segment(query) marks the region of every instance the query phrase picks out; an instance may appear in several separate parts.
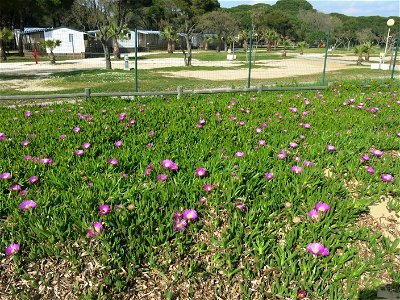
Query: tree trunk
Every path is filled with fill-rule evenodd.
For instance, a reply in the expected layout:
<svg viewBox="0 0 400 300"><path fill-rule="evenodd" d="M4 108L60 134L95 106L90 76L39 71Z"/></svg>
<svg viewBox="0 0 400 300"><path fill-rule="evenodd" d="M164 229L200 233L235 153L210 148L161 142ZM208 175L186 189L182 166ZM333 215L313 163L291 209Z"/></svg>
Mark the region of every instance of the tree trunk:
<svg viewBox="0 0 400 300"><path fill-rule="evenodd" d="M0 59L1 61L5 61L7 59L5 51L4 43L3 40L0 39Z"/></svg>
<svg viewBox="0 0 400 300"><path fill-rule="evenodd" d="M303 55L304 53L303 49L300 50L300 55Z"/></svg>
<svg viewBox="0 0 400 300"><path fill-rule="evenodd" d="M111 63L110 51L109 50L107 40L100 39L103 47L104 55L106 63L106 69L110 69L112 68Z"/></svg>
<svg viewBox="0 0 400 300"><path fill-rule="evenodd" d="M55 64L56 63L55 56L52 50L51 49L50 54L51 64Z"/></svg>
<svg viewBox="0 0 400 300"><path fill-rule="evenodd" d="M282 55L282 57L286 57L286 50L283 50Z"/></svg>
<svg viewBox="0 0 400 300"><path fill-rule="evenodd" d="M207 51L208 51L208 49L209 43L207 39L204 44L204 50Z"/></svg>
<svg viewBox="0 0 400 300"><path fill-rule="evenodd" d="M368 53L366 53L365 56L365 61L369 62L370 58L370 54Z"/></svg>
<svg viewBox="0 0 400 300"><path fill-rule="evenodd" d="M362 63L362 56L360 56L362 55L358 56L357 63L357 65L361 65Z"/></svg>
<svg viewBox="0 0 400 300"><path fill-rule="evenodd" d="M117 38L114 38L113 43L113 54L115 59L121 59L120 50L118 43L118 42Z"/></svg>
<svg viewBox="0 0 400 300"><path fill-rule="evenodd" d="M168 40L168 46L167 51L168 53L172 53L174 52L173 47L173 40Z"/></svg>
<svg viewBox="0 0 400 300"><path fill-rule="evenodd" d="M185 59L184 57L185 62L185 66L191 66L192 54L192 47L190 37L191 36L187 35L185 36L187 51L187 55L185 52Z"/></svg>
<svg viewBox="0 0 400 300"><path fill-rule="evenodd" d="M20 32L18 42L18 54L20 57L24 57L23 39L23 35L22 34L24 30L24 17L23 13L20 13Z"/></svg>
<svg viewBox="0 0 400 300"><path fill-rule="evenodd" d="M224 51L227 52L228 51L228 47L226 39L224 39Z"/></svg>

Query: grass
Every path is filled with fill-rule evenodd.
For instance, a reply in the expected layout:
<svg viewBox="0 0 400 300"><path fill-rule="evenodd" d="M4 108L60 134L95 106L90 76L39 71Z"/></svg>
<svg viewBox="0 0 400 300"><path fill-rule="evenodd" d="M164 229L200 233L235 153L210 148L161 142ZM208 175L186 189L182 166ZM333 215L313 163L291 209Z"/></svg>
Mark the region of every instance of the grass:
<svg viewBox="0 0 400 300"><path fill-rule="evenodd" d="M376 228L361 223L368 215L368 206L383 197L398 197L400 162L392 153L400 150L398 133L399 83L370 81L371 88L366 91L356 82L341 82L326 91L272 92L259 95L234 94L172 98L146 97L131 102L115 98L92 99L74 104L1 108L0 173L10 173L10 178L0 180L0 243L3 249L12 244L19 244L19 251L1 258L0 293L3 297L54 299L55 295L65 298L70 293L80 299L155 299L204 299L204 295L233 299L296 299L298 291L306 291L310 299L357 299L376 292L379 287L400 284L398 239L394 244ZM174 214L190 208L197 210L198 217L188 222L184 231L174 230ZM311 242L320 242L331 252L326 256L313 255L305 249ZM312 221L307 213L319 202L329 203L330 209L324 213L320 212L318 221ZM21 210L18 205L29 199L38 204L34 209ZM168 158L179 166L176 170L166 168L162 162ZM379 176L384 173L394 175L394 181L386 182ZM206 168L206 177L196 176L196 168ZM26 194L10 189L12 184L19 184ZM111 209L102 215L98 207L104 203ZM301 165L303 171L295 174L290 168ZM373 149L383 150L382 157L371 154ZM370 155L370 161L359 161L363 153ZM102 228L95 231L94 222L102 222ZM366 166L374 167L375 174L367 173ZM336 151L327 151L326 145L335 145ZM273 173L273 179L265 179L265 173ZM158 180L160 173L167 176L166 181ZM286 159L278 159L277 154L284 152ZM304 166L303 161L311 161L314 165ZM52 159L52 164L45 164L44 158ZM211 184L211 192L204 189L206 184ZM123 144L119 147L114 146L119 139ZM109 164L113 157L119 164ZM29 183L33 175L39 180ZM310 130L300 124L310 124ZM74 154L80 149L84 155ZM237 204L245 204L243 211Z"/></svg>

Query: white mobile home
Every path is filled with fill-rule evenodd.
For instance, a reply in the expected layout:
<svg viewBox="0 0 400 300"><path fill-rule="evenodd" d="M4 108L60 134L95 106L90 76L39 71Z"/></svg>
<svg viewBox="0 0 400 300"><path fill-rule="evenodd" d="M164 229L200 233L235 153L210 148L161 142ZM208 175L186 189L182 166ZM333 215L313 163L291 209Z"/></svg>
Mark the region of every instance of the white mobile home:
<svg viewBox="0 0 400 300"><path fill-rule="evenodd" d="M32 50L32 52L35 47L39 52L41 49L38 43L41 41L55 39L61 41L61 45L55 48L53 51L56 54L60 54L78 56L84 55L86 47L87 42L87 35L82 32L64 27L58 28L25 28L23 33L24 37L24 48L27 50ZM49 52L46 48L46 52L49 53Z"/></svg>
<svg viewBox="0 0 400 300"><path fill-rule="evenodd" d="M145 51L157 49L161 49L166 48L167 43L165 39L161 37L160 31L144 30L137 30L138 40L137 46L139 51ZM120 39L117 40L121 53L134 51L135 47L135 31L130 30L128 34L126 35L125 39L120 40Z"/></svg>
<svg viewBox="0 0 400 300"><path fill-rule="evenodd" d="M85 53L85 33L75 30L63 27L59 28L55 28L44 32L44 40L50 40L52 39L61 41L61 45L55 48L53 51L56 54L80 54Z"/></svg>

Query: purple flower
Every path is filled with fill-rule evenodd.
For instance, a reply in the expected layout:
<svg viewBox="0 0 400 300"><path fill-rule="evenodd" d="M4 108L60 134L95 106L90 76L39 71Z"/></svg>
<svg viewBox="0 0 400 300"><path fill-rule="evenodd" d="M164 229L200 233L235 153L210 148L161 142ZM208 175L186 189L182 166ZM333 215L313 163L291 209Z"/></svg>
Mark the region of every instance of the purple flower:
<svg viewBox="0 0 400 300"><path fill-rule="evenodd" d="M196 220L198 217L197 211L193 209L187 209L182 212L183 218L189 221Z"/></svg>
<svg viewBox="0 0 400 300"><path fill-rule="evenodd" d="M25 210L26 211L30 209L34 209L37 205L37 203L35 201L31 200L26 200L22 202L19 206L19 207L21 210Z"/></svg>
<svg viewBox="0 0 400 300"><path fill-rule="evenodd" d="M94 227L87 230L87 234L91 237L93 237L99 234L103 228L103 226L101 222L94 222L93 226Z"/></svg>
<svg viewBox="0 0 400 300"><path fill-rule="evenodd" d="M306 166L312 166L315 164L313 162L309 161L305 161L302 163Z"/></svg>
<svg viewBox="0 0 400 300"><path fill-rule="evenodd" d="M128 174L124 173L123 174L122 172L121 177L126 178L128 177Z"/></svg>
<svg viewBox="0 0 400 300"><path fill-rule="evenodd" d="M157 175L157 179L156 177L157 181L158 181L161 182L159 181L165 182L167 179L168 178L167 175L163 174L161 174Z"/></svg>
<svg viewBox="0 0 400 300"><path fill-rule="evenodd" d="M203 187L203 189L207 192L212 192L212 185L210 184L205 184Z"/></svg>
<svg viewBox="0 0 400 300"><path fill-rule="evenodd" d="M6 255L12 255L16 253L18 250L19 252L19 245L17 244L9 244L11 245L7 246L5 251Z"/></svg>
<svg viewBox="0 0 400 300"><path fill-rule="evenodd" d="M85 149L89 149L91 146L91 144L89 143L84 143L82 147Z"/></svg>
<svg viewBox="0 0 400 300"><path fill-rule="evenodd" d="M33 176L29 178L29 183L32 184L40 180L39 179L39 178L35 176Z"/></svg>
<svg viewBox="0 0 400 300"><path fill-rule="evenodd" d="M365 155L362 155L360 161L362 162L371 160L370 159L370 158L367 154L363 154Z"/></svg>
<svg viewBox="0 0 400 300"><path fill-rule="evenodd" d="M311 125L307 123L306 123L302 125L304 128L309 129L311 128Z"/></svg>
<svg viewBox="0 0 400 300"><path fill-rule="evenodd" d="M274 174L272 173L267 173L266 172L265 177L267 180L272 180L274 178Z"/></svg>
<svg viewBox="0 0 400 300"><path fill-rule="evenodd" d="M307 296L307 292L305 291L299 291L297 294L297 299L301 300L306 298Z"/></svg>
<svg viewBox="0 0 400 300"><path fill-rule="evenodd" d="M303 170L303 168L299 166L293 166L291 169L291 171L295 173L296 174L298 174L302 172Z"/></svg>
<svg viewBox="0 0 400 300"><path fill-rule="evenodd" d="M117 165L118 163L118 162L115 158L111 158L108 162L112 165Z"/></svg>
<svg viewBox="0 0 400 300"><path fill-rule="evenodd" d="M168 159L162 161L162 167L169 170L174 171L172 170L177 170L178 168L177 164L172 161Z"/></svg>
<svg viewBox="0 0 400 300"><path fill-rule="evenodd" d="M310 217L312 221L318 221L319 219L319 214L317 210L316 209L312 209L312 210L308 212L308 216Z"/></svg>
<svg viewBox="0 0 400 300"><path fill-rule="evenodd" d="M293 142L291 142L288 144L290 148L294 148L293 149L298 147L298 144Z"/></svg>
<svg viewBox="0 0 400 300"><path fill-rule="evenodd" d="M176 219L178 220L174 220L173 227L175 229L179 231L182 231L186 229L187 224L186 220L182 219Z"/></svg>
<svg viewBox="0 0 400 300"><path fill-rule="evenodd" d="M279 159L283 160L287 157L286 156L285 154L281 152L282 153L279 153L276 157Z"/></svg>
<svg viewBox="0 0 400 300"><path fill-rule="evenodd" d="M121 147L123 144L124 143L120 140L119 139L116 143L115 141L115 147Z"/></svg>
<svg viewBox="0 0 400 300"><path fill-rule="evenodd" d="M149 134L151 136L152 136L156 133L154 131L150 131Z"/></svg>
<svg viewBox="0 0 400 300"><path fill-rule="evenodd" d="M52 164L53 162L53 160L52 159L44 158L42 159L40 159L40 163L45 164Z"/></svg>
<svg viewBox="0 0 400 300"><path fill-rule="evenodd" d="M21 186L19 184L15 183L13 184L8 188L12 191L19 191L21 190Z"/></svg>
<svg viewBox="0 0 400 300"><path fill-rule="evenodd" d="M23 190L18 194L21 196L25 196L28 192L28 190Z"/></svg>
<svg viewBox="0 0 400 300"><path fill-rule="evenodd" d="M119 118L120 121L123 121L126 117L126 113L120 113Z"/></svg>
<svg viewBox="0 0 400 300"><path fill-rule="evenodd" d="M99 214L105 215L109 213L110 211L110 206L105 204L101 205L99 207Z"/></svg>
<svg viewBox="0 0 400 300"><path fill-rule="evenodd" d="M80 156L84 154L84 150L80 149L79 149L75 151L75 155L76 155Z"/></svg>
<svg viewBox="0 0 400 300"><path fill-rule="evenodd" d="M183 213L177 210L176 211L175 210L173 214L173 218L174 220L178 220L182 219L183 215L181 214Z"/></svg>
<svg viewBox="0 0 400 300"><path fill-rule="evenodd" d="M235 155L237 157L244 157L245 155L245 153L243 152L236 152Z"/></svg>
<svg viewBox="0 0 400 300"><path fill-rule="evenodd" d="M315 208L318 212L325 213L330 210L330 206L326 203L322 202L318 202L315 207Z"/></svg>
<svg viewBox="0 0 400 300"><path fill-rule="evenodd" d="M335 151L336 149L336 147L332 145L327 145L326 148L328 151Z"/></svg>
<svg viewBox="0 0 400 300"><path fill-rule="evenodd" d="M392 182L394 180L394 176L390 174L381 174L381 177L382 181L387 182Z"/></svg>
<svg viewBox="0 0 400 300"><path fill-rule="evenodd" d="M27 155L25 156L24 157L25 162L26 161L32 159L32 156L28 155Z"/></svg>
<svg viewBox="0 0 400 300"><path fill-rule="evenodd" d="M260 146L265 146L266 145L266 141L264 140L259 140L258 143Z"/></svg>
<svg viewBox="0 0 400 300"><path fill-rule="evenodd" d="M202 168L197 168L195 172L196 176L200 177L204 177L206 174L206 169Z"/></svg>
<svg viewBox="0 0 400 300"><path fill-rule="evenodd" d="M373 149L372 151L371 149L371 154L372 154L379 157L383 155L383 151L375 149Z"/></svg>
<svg viewBox="0 0 400 300"><path fill-rule="evenodd" d="M64 134L62 134L58 137L63 140L64 138L65 140L66 135Z"/></svg>
<svg viewBox="0 0 400 300"><path fill-rule="evenodd" d="M79 133L81 130L79 127L75 127L71 130L75 133Z"/></svg>
<svg viewBox="0 0 400 300"><path fill-rule="evenodd" d="M234 206L237 206L235 207L243 211L247 208L246 207L243 203L238 203Z"/></svg>
<svg viewBox="0 0 400 300"><path fill-rule="evenodd" d="M21 143L22 146L28 146L30 142L27 140L23 141Z"/></svg>
<svg viewBox="0 0 400 300"><path fill-rule="evenodd" d="M374 174L375 172L375 170L371 167L366 167L366 171L371 174Z"/></svg>
<svg viewBox="0 0 400 300"><path fill-rule="evenodd" d="M307 248L308 252L314 255L321 256L328 256L329 254L329 250L324 247L323 244L316 242L312 243L310 243Z"/></svg>
<svg viewBox="0 0 400 300"><path fill-rule="evenodd" d="M202 125L203 125L207 122L206 121L205 119L201 119L200 121L199 119L199 124Z"/></svg>
<svg viewBox="0 0 400 300"><path fill-rule="evenodd" d="M260 128L256 128L255 131L258 135L259 134L262 132L262 129Z"/></svg>
<svg viewBox="0 0 400 300"><path fill-rule="evenodd" d="M11 178L11 173L7 173L9 172L0 174L0 179L5 180L7 180Z"/></svg>

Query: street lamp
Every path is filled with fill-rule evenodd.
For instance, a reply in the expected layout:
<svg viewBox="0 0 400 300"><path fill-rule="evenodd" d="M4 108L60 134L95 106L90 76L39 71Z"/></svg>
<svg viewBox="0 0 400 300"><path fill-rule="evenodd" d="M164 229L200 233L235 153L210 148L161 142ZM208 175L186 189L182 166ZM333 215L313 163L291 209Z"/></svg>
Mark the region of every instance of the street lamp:
<svg viewBox="0 0 400 300"><path fill-rule="evenodd" d="M384 55L383 57L383 61L382 63L384 64L387 51L389 41L390 33L390 27L392 27L395 23L394 19L388 19L387 21L388 31L387 38L386 42Z"/></svg>

